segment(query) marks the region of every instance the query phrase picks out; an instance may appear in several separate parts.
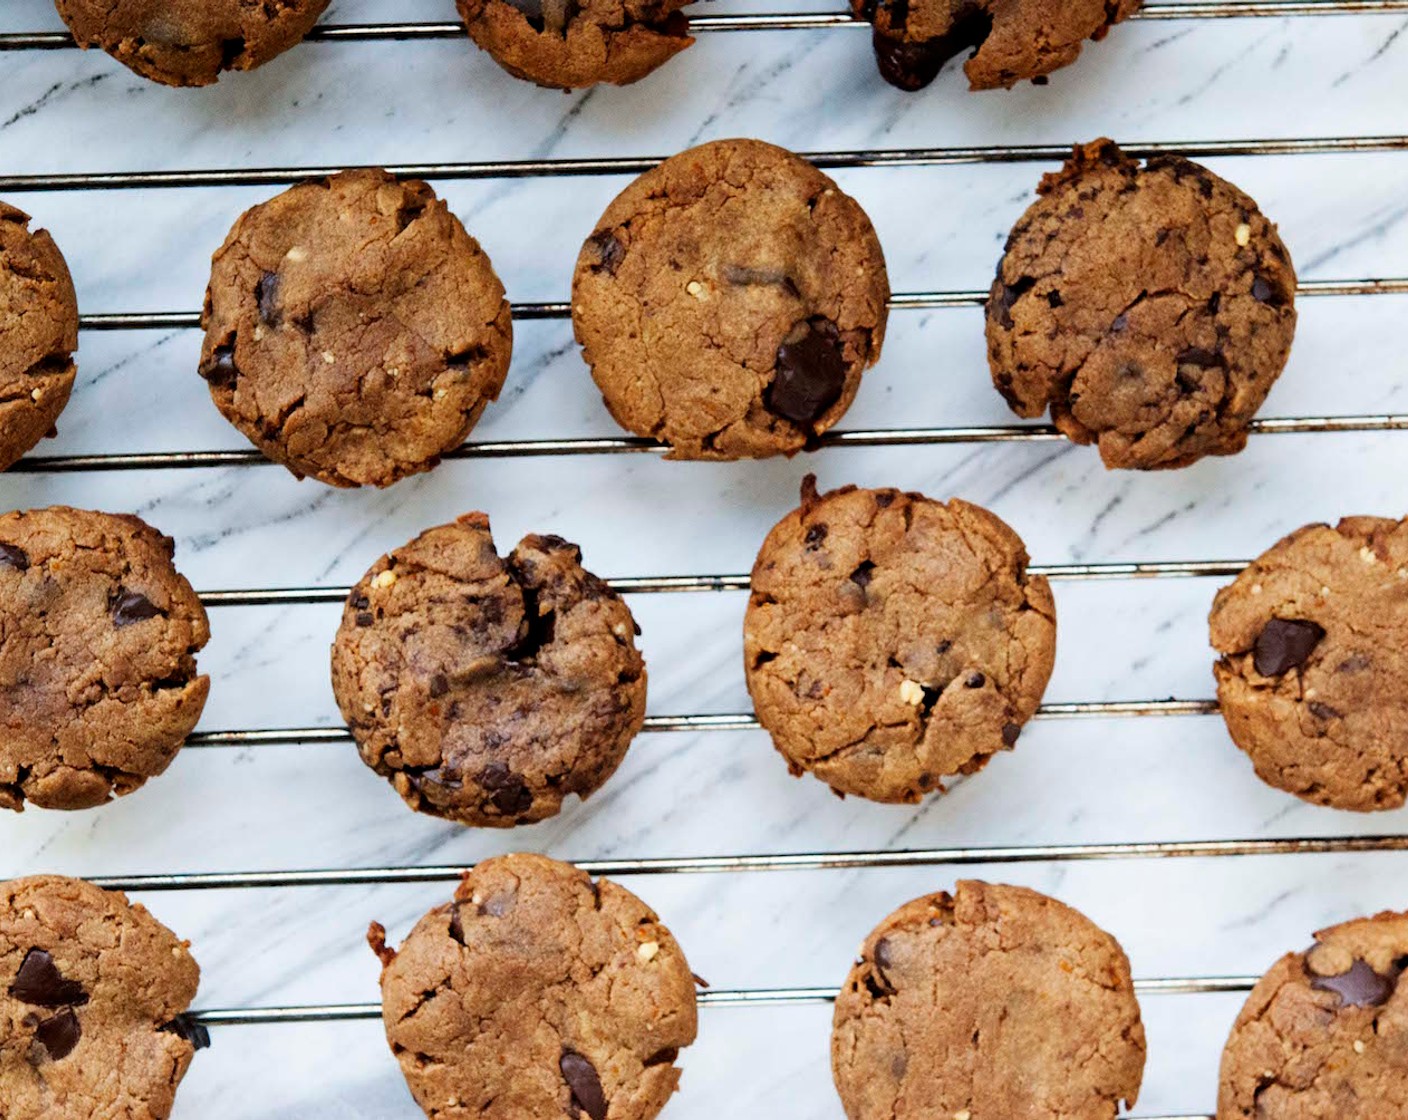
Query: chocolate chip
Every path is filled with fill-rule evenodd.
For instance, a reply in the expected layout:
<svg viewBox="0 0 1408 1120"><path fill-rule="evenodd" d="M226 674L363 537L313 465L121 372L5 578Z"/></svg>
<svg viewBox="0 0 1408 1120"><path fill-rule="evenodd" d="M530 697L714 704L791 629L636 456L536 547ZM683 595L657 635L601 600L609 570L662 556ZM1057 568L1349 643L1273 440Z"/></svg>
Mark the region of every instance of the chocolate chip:
<svg viewBox="0 0 1408 1120"><path fill-rule="evenodd" d="M862 589L867 588L872 580L872 574L876 565L870 561L864 561L851 573L849 580Z"/></svg>
<svg viewBox="0 0 1408 1120"><path fill-rule="evenodd" d="M1279 676L1304 664L1307 659L1325 635L1325 629L1313 621L1275 618L1268 622L1257 638L1254 647L1254 667L1260 675L1268 677Z"/></svg>
<svg viewBox="0 0 1408 1120"><path fill-rule="evenodd" d="M431 698L438 698L446 694L449 689L449 684L447 676L442 673L436 673L431 678L428 685L428 693Z"/></svg>
<svg viewBox="0 0 1408 1120"><path fill-rule="evenodd" d="M999 289L995 296L990 313L994 310L1001 326L1006 329L1012 329L1016 324L1011 315L1011 310L1018 300L1035 286L1036 278L1024 275L1013 284L1008 284L1000 280L999 272Z"/></svg>
<svg viewBox="0 0 1408 1120"><path fill-rule="evenodd" d="M183 1014L165 1024L161 1025L158 1029L163 1032L174 1034L191 1044L197 1051L211 1047L211 1042L209 1032L205 1026L197 1022L191 1016Z"/></svg>
<svg viewBox="0 0 1408 1120"><path fill-rule="evenodd" d="M778 349L774 377L764 392L765 406L774 414L803 427L810 427L840 399L846 383L846 365L841 338L835 323L825 318L813 318L796 324Z"/></svg>
<svg viewBox="0 0 1408 1120"><path fill-rule="evenodd" d="M463 922L462 924L461 908L459 904L452 904L451 909L448 931L452 939L461 945L465 945Z"/></svg>
<svg viewBox="0 0 1408 1120"><path fill-rule="evenodd" d="M162 610L140 593L123 588L119 588L115 595L110 598L109 607L116 625L122 627L163 614Z"/></svg>
<svg viewBox="0 0 1408 1120"><path fill-rule="evenodd" d="M1258 275L1254 279L1251 290L1253 297L1260 302L1273 306L1283 306L1287 301L1286 294L1275 284L1263 277Z"/></svg>
<svg viewBox="0 0 1408 1120"><path fill-rule="evenodd" d="M1341 718L1342 713L1329 705L1316 701L1311 701L1308 705L1309 710L1316 718L1327 721L1334 719Z"/></svg>
<svg viewBox="0 0 1408 1120"><path fill-rule="evenodd" d="M533 798L522 778L501 761L494 761L487 765L477 776L477 783L490 793L490 800L499 811L507 815L518 815L531 807Z"/></svg>
<svg viewBox="0 0 1408 1120"><path fill-rule="evenodd" d="M587 244L596 253L597 261L589 266L594 272L605 272L609 275L615 275L626 254L626 246L613 230L603 229L593 234Z"/></svg>
<svg viewBox="0 0 1408 1120"><path fill-rule="evenodd" d="M822 522L809 526L804 537L804 544L809 551L816 551L825 540L828 534L828 526Z"/></svg>
<svg viewBox="0 0 1408 1120"><path fill-rule="evenodd" d="M370 627L374 622L374 617L372 613L364 611L356 614L354 621L356 626L363 628Z"/></svg>
<svg viewBox="0 0 1408 1120"><path fill-rule="evenodd" d="M967 50L977 50L992 31L992 16L978 3L970 3L960 8L947 34L923 41L911 41L883 32L877 27L874 37L874 47L881 75L891 84L906 91L922 89L933 81L946 62ZM902 31L907 23L908 5L907 0L889 4L890 26L894 31Z"/></svg>
<svg viewBox="0 0 1408 1120"><path fill-rule="evenodd" d="M974 671L964 680L964 687L971 689L978 689L983 687L986 683L986 676L981 672Z"/></svg>
<svg viewBox="0 0 1408 1120"><path fill-rule="evenodd" d="M890 952L890 945L888 939L882 938L875 943L873 954L875 964L884 970L893 966L893 959Z"/></svg>
<svg viewBox="0 0 1408 1120"><path fill-rule="evenodd" d="M647 1058L643 1064L646 1068L657 1066L673 1064L678 1059L679 1052L677 1048L671 1047L659 1051Z"/></svg>
<svg viewBox="0 0 1408 1120"><path fill-rule="evenodd" d="M1019 724L1012 722L1004 723L1001 733L1002 742L1008 747L1013 747L1018 740L1022 730Z"/></svg>
<svg viewBox="0 0 1408 1120"><path fill-rule="evenodd" d="M34 1038L48 1053L52 1060L60 1060L68 1056L76 1047L81 1037L81 1029L75 1012L70 1008L40 1023L35 1029Z"/></svg>
<svg viewBox="0 0 1408 1120"><path fill-rule="evenodd" d="M1324 977L1312 974L1310 982L1313 989L1331 992L1339 996L1343 1006L1362 1007L1378 1007L1387 1002L1396 989L1400 969L1390 976L1379 975L1366 961L1356 959L1348 971L1340 975Z"/></svg>
<svg viewBox="0 0 1408 1120"><path fill-rule="evenodd" d="M1227 364L1225 356L1217 352L1202 348L1186 348L1178 354L1176 360L1179 365L1191 366L1202 369L1225 368Z"/></svg>
<svg viewBox="0 0 1408 1120"><path fill-rule="evenodd" d="M256 288L256 297L259 316L266 323L275 327L281 322L282 316L279 304L280 276L276 273L265 272L261 277Z"/></svg>
<svg viewBox="0 0 1408 1120"><path fill-rule="evenodd" d="M779 270L755 268L733 264L725 265L722 271L723 279L730 285L744 287L754 286L777 287L794 296L800 296L796 284L788 274Z"/></svg>
<svg viewBox="0 0 1408 1120"><path fill-rule="evenodd" d="M8 566L22 572L28 570L30 563L28 555L23 549L10 544L0 543L0 565Z"/></svg>
<svg viewBox="0 0 1408 1120"><path fill-rule="evenodd" d="M88 1002L89 997L80 983L65 979L48 951L36 947L29 950L19 968L15 979L8 989L10 995L29 1005L53 1008L67 1006L81 1006Z"/></svg>
<svg viewBox="0 0 1408 1120"><path fill-rule="evenodd" d="M1059 290L1053 290L1047 293L1046 298L1049 305L1052 309L1057 309L1065 305Z"/></svg>
<svg viewBox="0 0 1408 1120"><path fill-rule="evenodd" d="M597 1070L589 1060L575 1051L564 1049L559 1062L562 1075L570 1090L572 1105L593 1120L605 1120L608 1112L608 1105Z"/></svg>
<svg viewBox="0 0 1408 1120"><path fill-rule="evenodd" d="M942 655L948 653L952 648L953 644L951 640L947 639L941 639L937 644L935 648L937 654Z"/></svg>
<svg viewBox="0 0 1408 1120"><path fill-rule="evenodd" d="M200 375L213 387L224 389L234 388L239 376L239 371L235 361L235 350L233 345L217 347L213 352L210 360L200 367Z"/></svg>
<svg viewBox="0 0 1408 1120"><path fill-rule="evenodd" d="M1111 330L1114 333L1124 332L1128 327L1129 320L1127 314L1121 313L1112 321Z"/></svg>

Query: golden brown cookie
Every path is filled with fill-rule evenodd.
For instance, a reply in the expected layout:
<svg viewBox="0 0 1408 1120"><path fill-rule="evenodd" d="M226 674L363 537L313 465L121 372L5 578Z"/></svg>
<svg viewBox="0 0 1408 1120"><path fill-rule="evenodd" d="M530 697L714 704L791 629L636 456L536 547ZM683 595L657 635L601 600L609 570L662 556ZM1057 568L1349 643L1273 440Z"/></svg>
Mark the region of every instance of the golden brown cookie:
<svg viewBox="0 0 1408 1120"><path fill-rule="evenodd" d="M756 140L723 140L682 152L636 180L608 208L581 252L574 277L573 318L577 338L612 416L629 431L668 443L672 459L732 459L796 453L841 419L860 386L861 375L880 357L890 289L879 242L865 213L824 174L789 151Z"/></svg>
<svg viewBox="0 0 1408 1120"><path fill-rule="evenodd" d="M196 994L200 972L185 943L121 893L104 891L83 881L55 876L38 876L0 884L0 1108L6 1120L165 1120L171 1113L175 1094L196 1050L210 1044L206 1030L185 1015Z"/></svg>
<svg viewBox="0 0 1408 1120"><path fill-rule="evenodd" d="M203 319L206 332L200 370L220 411L266 455L293 471L336 486L385 485L435 466L441 455L459 445L503 386L512 349L511 307L485 253L428 185L418 181L399 182L382 170L358 170L299 185L243 214L214 259Z"/></svg>
<svg viewBox="0 0 1408 1120"><path fill-rule="evenodd" d="M913 802L942 787L942 777L979 771L995 753L1013 747L1025 723L1035 714L1052 671L1055 651L1055 607L1047 580L1027 575L1028 556L1019 537L992 513L957 499L944 503L896 490L847 487L820 496L810 475L803 484L802 505L773 528L757 556L744 628L745 673L758 717L794 773L811 772L837 791L888 802Z"/></svg>
<svg viewBox="0 0 1408 1120"><path fill-rule="evenodd" d="M1242 191L1198 165L1177 157L1159 157L1142 166L1106 139L1078 149L1062 170L1042 179L1039 200L1023 215L1010 236L987 306L987 341L993 382L1017 415L1036 418L1049 409L1056 427L1078 444L1096 443L1106 467L1148 469L1182 467L1204 456L1233 454L1244 448L1249 425L1286 363L1294 334L1296 274L1276 229Z"/></svg>
<svg viewBox="0 0 1408 1120"><path fill-rule="evenodd" d="M961 880L953 891L915 899L892 914L869 935L836 1003L832 1040L833 1077L849 1120L1114 1120L1122 1101L1132 1107L1139 1093L1146 1052L1144 1033L1127 958L1116 940L1074 909L1029 889Z"/></svg>
<svg viewBox="0 0 1408 1120"><path fill-rule="evenodd" d="M682 9L690 0L456 0L471 39L509 73L548 88L571 89L606 83L625 85L641 79L693 43Z"/></svg>
<svg viewBox="0 0 1408 1120"><path fill-rule="evenodd" d="M1401 981L1408 964L1408 913L1383 913L1319 931L1310 950L1286 955L1258 982L1234 1024L1223 1054L1217 1120L1395 1120L1408 1115L1408 986Z"/></svg>
<svg viewBox="0 0 1408 1120"><path fill-rule="evenodd" d="M170 86L203 86L215 82L223 71L255 69L301 41L314 26L330 0L77 0L55 0L59 12L81 48L98 47L140 75Z"/></svg>
<svg viewBox="0 0 1408 1120"><path fill-rule="evenodd" d="M580 549L558 537L530 535L502 560L495 548L486 514L472 514L426 532L377 562L351 592L331 655L334 693L367 764L386 777L412 808L469 824L506 827L553 817L570 794L586 798L614 773L643 722L647 683L644 662L634 645L635 623L627 606L604 582L582 568Z"/></svg>
<svg viewBox="0 0 1408 1120"><path fill-rule="evenodd" d="M1334 525L1310 524L1279 541L1217 595L1210 617L1211 642L1222 658L1215 665L1220 708L1235 743L1249 755L1261 779L1313 803L1360 811L1398 808L1408 796L1408 522L1371 517L1350 517Z"/></svg>
<svg viewBox="0 0 1408 1120"><path fill-rule="evenodd" d="M165 770L200 717L209 689L209 678L198 674L195 656L209 638L208 620L196 593L172 565L173 542L136 517L54 507L0 515L0 807L21 810L26 801L43 808L78 809L95 806L136 789Z"/></svg>
<svg viewBox="0 0 1408 1120"><path fill-rule="evenodd" d="M0 202L0 470L8 468L46 436L54 434L54 424L69 398L75 377L73 354L78 344L78 310L73 283L64 258L46 230L30 231L28 214Z"/></svg>
<svg viewBox="0 0 1408 1120"><path fill-rule="evenodd" d="M374 924L368 938L384 962L381 984L386 1035L418 1104L435 1120L649 1120L659 1113L679 1085L678 1052L696 1039L697 1019L694 980L678 943L644 902L610 880L594 880L574 867L538 855L518 854L486 860L465 876L451 903L431 911L419 922L398 951L387 949L382 928Z"/></svg>

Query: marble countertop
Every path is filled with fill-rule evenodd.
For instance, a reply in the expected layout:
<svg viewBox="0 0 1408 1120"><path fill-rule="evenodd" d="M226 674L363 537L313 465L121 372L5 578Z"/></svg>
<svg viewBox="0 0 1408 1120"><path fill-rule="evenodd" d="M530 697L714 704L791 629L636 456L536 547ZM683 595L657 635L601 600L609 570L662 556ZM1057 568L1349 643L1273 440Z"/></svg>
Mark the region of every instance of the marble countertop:
<svg viewBox="0 0 1408 1120"><path fill-rule="evenodd" d="M668 154L704 139L750 134L801 150L1068 143L1107 134L1127 142L1394 134L1408 131L1408 14L1135 21L1042 88L970 96L953 70L922 95L904 96L878 80L861 29L715 33L639 86L566 96L513 82L463 41L312 44L205 91L170 91L141 81L100 54L60 50L0 54L0 174ZM615 779L587 804L512 835L463 829L411 815L345 744L189 749L146 790L100 811L0 818L0 876L54 871L85 875L461 864L513 847L584 859L1408 833L1408 811L1363 817L1310 807L1260 784L1215 717L1040 722L982 775L915 809L836 800L816 781L793 781L759 732L643 735ZM1250 557L1305 520L1406 511L1408 432L1256 436L1242 455L1156 476L1104 472L1092 450L1045 442L825 450L787 462L672 464L647 455L454 461L385 492L336 492L272 468L12 474L0 477L0 507L61 503L137 512L176 538L178 563L199 589L350 583L383 551L470 508L488 510L503 545L535 529L578 540L602 576L745 572L767 527L794 505L801 475L957 495L992 508L1023 534L1037 563ZM1236 858L1065 860L875 869L632 876L626 883L662 912L702 976L724 989L838 985L864 933L900 902L971 873L1055 892L1120 937L1139 977L1254 975L1325 923L1408 903L1403 854L1286 854ZM374 1001L377 965L360 938L373 917L399 936L449 892L445 883L142 893L141 899L195 946L205 1008ZM237 215L271 188L30 192L8 196L53 231L71 263L85 313L196 310L212 253ZM181 1088L177 1118L409 1119L418 1116L375 1022L220 1027ZM1216 579L1060 583L1060 653L1048 701L1208 697L1212 688L1205 620ZM1304 279L1408 276L1408 154L1385 153L1212 158L1278 222ZM1048 164L1018 163L842 170L836 176L872 213L899 291L985 288L1006 234ZM189 329L84 333L77 392L45 454L242 447L194 373L200 337ZM828 1006L707 1008L669 1117L840 1118L827 1061ZM336 725L326 661L336 606L219 608L202 665L215 679L204 730ZM1402 296L1306 298L1294 353L1264 416L1408 413ZM1011 423L988 382L979 310L897 311L881 364L868 376L846 428ZM516 301L563 300L579 243L624 179L608 177L437 183L487 250ZM637 596L654 715L746 711L739 650L742 595ZM507 391L476 431L483 440L616 434L562 321L521 323ZM1214 1103L1218 1055L1241 994L1146 996L1150 1059L1137 1116L1208 1113ZM451 19L450 0L337 0L330 19ZM60 28L49 0L4 0L0 32ZM710 10L835 11L839 0L750 0Z"/></svg>

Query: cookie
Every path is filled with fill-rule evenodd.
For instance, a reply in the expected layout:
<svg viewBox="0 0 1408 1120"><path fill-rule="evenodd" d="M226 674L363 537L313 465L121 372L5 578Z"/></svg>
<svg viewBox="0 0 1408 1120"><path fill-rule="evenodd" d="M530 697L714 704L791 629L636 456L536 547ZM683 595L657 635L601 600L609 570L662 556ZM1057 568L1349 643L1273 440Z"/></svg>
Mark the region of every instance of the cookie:
<svg viewBox="0 0 1408 1120"><path fill-rule="evenodd" d="M667 160L632 183L610 205L579 256L573 287L573 319L577 338L609 410L623 428L669 444L669 458L732 459L796 453L839 420L855 397L862 373L880 357L890 292L883 254L867 215L834 182L799 156L756 140L725 140L697 147Z"/></svg>
<svg viewBox="0 0 1408 1120"><path fill-rule="evenodd" d="M1408 913L1383 913L1334 926L1317 934L1311 949L1281 958L1256 985L1233 1026L1222 1058L1217 1120L1383 1120L1408 1115L1408 985L1400 981L1408 963Z"/></svg>
<svg viewBox="0 0 1408 1120"><path fill-rule="evenodd" d="M208 619L196 593L172 565L174 542L136 517L54 507L0 515L0 807L21 810L26 802L49 809L91 808L136 789L165 770L200 717L209 689L209 677L198 675L195 655L209 639Z"/></svg>
<svg viewBox="0 0 1408 1120"><path fill-rule="evenodd" d="M358 170L298 185L243 215L214 259L203 319L206 332L200 370L220 411L269 458L286 466L298 477L310 476L335 486L385 485L435 466L441 455L459 445L504 384L513 343L509 303L485 253L425 182L397 180L381 170Z"/></svg>
<svg viewBox="0 0 1408 1120"><path fill-rule="evenodd" d="M658 1114L679 1085L678 1052L695 1040L697 1024L694 980L679 945L654 912L626 889L540 855L518 854L487 859L465 875L451 903L426 913L397 952L385 947L385 931L374 923L368 938L384 963L381 985L386 1036L418 1104L436 1120L558 1120L568 1117L608 1120L648 1120Z"/></svg>
<svg viewBox="0 0 1408 1120"><path fill-rule="evenodd" d="M997 752L1014 746L1024 724L1035 714L1054 665L1056 608L1046 579L1027 575L1028 556L1019 537L994 514L958 499L942 503L914 493L847 487L819 496L812 475L803 480L802 506L773 527L755 560L744 626L745 675L758 718L795 775L810 771L838 792L888 802L913 802L942 788L942 776L976 773Z"/></svg>
<svg viewBox="0 0 1408 1120"><path fill-rule="evenodd" d="M168 86L187 87L213 84L224 71L255 69L298 43L311 31L330 0L279 0L275 3L251 3L247 0L56 0L57 8L81 48L98 47L140 75Z"/></svg>
<svg viewBox="0 0 1408 1120"><path fill-rule="evenodd" d="M626 85L642 78L693 44L686 16L680 11L690 0L456 0L471 39L510 74L551 89L577 89L604 83Z"/></svg>
<svg viewBox="0 0 1408 1120"><path fill-rule="evenodd" d="M69 399L75 377L73 354L78 344L78 310L73 283L64 258L47 231L29 231L29 214L0 202L0 470L7 469L47 435L53 435L55 422Z"/></svg>
<svg viewBox="0 0 1408 1120"><path fill-rule="evenodd" d="M389 780L411 808L468 824L501 827L540 821L559 812L567 795L589 796L614 773L643 722L647 687L645 664L634 645L635 623L627 606L604 582L582 568L580 549L558 537L529 535L505 558L499 558L485 514L472 514L426 532L377 562L350 593L332 652L332 680L337 701L366 763Z"/></svg>
<svg viewBox="0 0 1408 1120"><path fill-rule="evenodd" d="M952 895L941 892L914 900L894 912L870 934L837 999L831 1048L834 1080L849 1120L1114 1120L1122 1102L1131 1107L1138 1097L1146 1054L1145 1037L1127 958L1116 940L1076 910L1027 888L960 880Z"/></svg>
<svg viewBox="0 0 1408 1120"><path fill-rule="evenodd" d="M186 943L121 893L104 891L81 880L41 875L0 884L0 1094L5 1120L164 1120L170 1115L176 1091L197 1049L210 1045L206 1029L185 1015L198 990L199 970Z"/></svg>
<svg viewBox="0 0 1408 1120"><path fill-rule="evenodd" d="M1148 469L1183 467L1205 456L1234 454L1244 448L1249 425L1286 363L1294 335L1296 274L1279 234L1247 195L1197 164L1169 155L1138 164L1107 139L1077 149L1061 171L1043 178L1037 200L1013 229L987 304L987 346L994 384L1017 415L1036 418L1049 408L1054 424L1075 443L1096 443L1106 467Z"/></svg>
<svg viewBox="0 0 1408 1120"><path fill-rule="evenodd" d="M1408 521L1352 516L1334 526L1315 524L1298 529L1264 553L1216 596L1210 617L1211 643L1221 656L1215 667L1220 708L1232 737L1265 782L1316 804L1361 811L1399 808L1408 796Z"/></svg>
<svg viewBox="0 0 1408 1120"><path fill-rule="evenodd" d="M973 52L963 66L972 90L1011 88L1024 79L1036 81L1077 60L1085 40L1102 40L1113 25L1130 17L1142 6L1140 0L962 0L850 0L856 16L873 24L873 45L880 73L892 85L911 92L929 86L946 63L966 51Z"/></svg>

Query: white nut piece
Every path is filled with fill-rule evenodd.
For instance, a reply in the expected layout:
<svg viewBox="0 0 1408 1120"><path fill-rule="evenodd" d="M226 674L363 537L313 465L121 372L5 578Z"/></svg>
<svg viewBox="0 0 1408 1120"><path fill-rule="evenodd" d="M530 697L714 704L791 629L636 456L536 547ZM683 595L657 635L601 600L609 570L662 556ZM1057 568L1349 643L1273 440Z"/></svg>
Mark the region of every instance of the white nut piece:
<svg viewBox="0 0 1408 1120"><path fill-rule="evenodd" d="M1251 229L1250 224L1242 223L1236 227L1235 234L1236 244L1241 247L1245 247L1250 243Z"/></svg>
<svg viewBox="0 0 1408 1120"><path fill-rule="evenodd" d="M686 291L697 300L704 301L708 299L708 292L704 285L696 280L692 280L686 286Z"/></svg>
<svg viewBox="0 0 1408 1120"><path fill-rule="evenodd" d="M397 580L396 574L392 571L388 569L381 572L372 580L372 586L381 589L388 588L395 584Z"/></svg>
<svg viewBox="0 0 1408 1120"><path fill-rule="evenodd" d="M642 962L651 962L658 954L660 948L657 942L651 941L646 941L639 945L637 951L637 955Z"/></svg>
<svg viewBox="0 0 1408 1120"><path fill-rule="evenodd" d="M901 683L899 691L901 700L905 703L916 707L922 704L925 695L923 686L917 682L906 679Z"/></svg>
<svg viewBox="0 0 1408 1120"><path fill-rule="evenodd" d="M292 262L297 263L307 260L308 256L307 250L299 246L293 246L286 252L286 259Z"/></svg>

